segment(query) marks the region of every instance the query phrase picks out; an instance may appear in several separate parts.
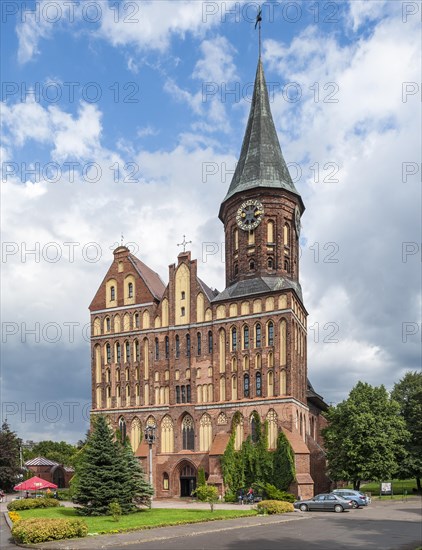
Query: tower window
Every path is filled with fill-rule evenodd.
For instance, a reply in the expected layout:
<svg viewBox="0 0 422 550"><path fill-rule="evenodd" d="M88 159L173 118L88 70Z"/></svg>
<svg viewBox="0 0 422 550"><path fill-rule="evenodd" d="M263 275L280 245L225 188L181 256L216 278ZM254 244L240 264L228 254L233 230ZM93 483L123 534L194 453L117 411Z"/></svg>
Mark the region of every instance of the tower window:
<svg viewBox="0 0 422 550"><path fill-rule="evenodd" d="M167 335L165 338L165 357L168 358L169 358L169 338Z"/></svg>
<svg viewBox="0 0 422 550"><path fill-rule="evenodd" d="M133 298L133 284L134 283L130 282L128 284L128 298Z"/></svg>
<svg viewBox="0 0 422 550"><path fill-rule="evenodd" d="M106 330L108 333L111 329L111 324L110 319L108 316L106 319Z"/></svg>
<svg viewBox="0 0 422 550"><path fill-rule="evenodd" d="M110 288L110 300L113 301L115 300L115 288L116 287L112 286Z"/></svg>
<svg viewBox="0 0 422 550"><path fill-rule="evenodd" d="M267 263L268 269L273 269L273 260L272 258L268 258L268 259Z"/></svg>
<svg viewBox="0 0 422 550"><path fill-rule="evenodd" d="M184 300L185 298L185 291L182 291L181 294L181 299Z"/></svg>
<svg viewBox="0 0 422 550"><path fill-rule="evenodd" d="M201 355L201 333L198 332L197 335L197 355Z"/></svg>
<svg viewBox="0 0 422 550"><path fill-rule="evenodd" d="M155 359L158 360L159 360L159 342L158 338L155 338Z"/></svg>
<svg viewBox="0 0 422 550"><path fill-rule="evenodd" d="M289 260L285 259L284 262L284 268L286 272L289 272L290 271Z"/></svg>
<svg viewBox="0 0 422 550"><path fill-rule="evenodd" d="M236 277L238 275L239 271L238 265L237 262L234 266L234 276Z"/></svg>
<svg viewBox="0 0 422 550"><path fill-rule="evenodd" d="M232 339L231 345L232 343L231 347L232 351L236 351L237 349L237 330L236 328L232 328L231 333L231 341Z"/></svg>
<svg viewBox="0 0 422 550"><path fill-rule="evenodd" d="M209 331L208 334L208 352L211 353L212 353L213 349L213 336L212 331Z"/></svg>
<svg viewBox="0 0 422 550"><path fill-rule="evenodd" d="M247 326L245 326L243 330L243 337L244 349L248 349L249 347L249 327Z"/></svg>
<svg viewBox="0 0 422 550"><path fill-rule="evenodd" d="M234 230L234 249L236 252L239 248L239 241L238 237L239 235L238 230L236 227Z"/></svg>
<svg viewBox="0 0 422 550"><path fill-rule="evenodd" d="M180 390L180 386L176 386L176 402L178 405L181 401Z"/></svg>
<svg viewBox="0 0 422 550"><path fill-rule="evenodd" d="M249 397L249 375L247 374L245 374L243 378L243 390L244 397Z"/></svg>
<svg viewBox="0 0 422 550"><path fill-rule="evenodd" d="M249 265L249 270L251 271L255 270L255 264L254 260L250 260Z"/></svg>
<svg viewBox="0 0 422 550"><path fill-rule="evenodd" d="M186 336L186 354L189 358L190 354L190 336L188 333Z"/></svg>
<svg viewBox="0 0 422 550"><path fill-rule="evenodd" d="M185 307L181 307L181 315L182 317L185 316Z"/></svg>
<svg viewBox="0 0 422 550"><path fill-rule="evenodd" d="M111 363L111 348L110 344L107 344L106 347L107 364Z"/></svg>
<svg viewBox="0 0 422 550"><path fill-rule="evenodd" d="M120 363L121 359L121 350L120 345L118 342L116 345L116 362L119 363Z"/></svg>
<svg viewBox="0 0 422 550"><path fill-rule="evenodd" d="M273 346L274 344L274 326L272 321L271 320L268 324L268 344L269 346Z"/></svg>
<svg viewBox="0 0 422 550"><path fill-rule="evenodd" d="M255 327L255 347L261 347L261 325L259 324L258 323Z"/></svg>
<svg viewBox="0 0 422 550"><path fill-rule="evenodd" d="M180 340L178 335L176 335L175 342L176 349L175 352L176 358L179 358L180 356Z"/></svg>
<svg viewBox="0 0 422 550"><path fill-rule="evenodd" d="M256 374L256 396L259 397L262 395L262 383L261 374L262 373L258 372Z"/></svg>

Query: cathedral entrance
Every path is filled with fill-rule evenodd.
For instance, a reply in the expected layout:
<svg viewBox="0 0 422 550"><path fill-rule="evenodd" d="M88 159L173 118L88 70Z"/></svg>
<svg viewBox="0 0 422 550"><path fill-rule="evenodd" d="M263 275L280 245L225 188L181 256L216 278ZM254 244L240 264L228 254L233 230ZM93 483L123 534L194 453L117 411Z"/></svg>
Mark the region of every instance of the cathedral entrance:
<svg viewBox="0 0 422 550"><path fill-rule="evenodd" d="M180 497L191 497L193 492L196 488L196 470L191 463L186 463L181 467L180 474Z"/></svg>

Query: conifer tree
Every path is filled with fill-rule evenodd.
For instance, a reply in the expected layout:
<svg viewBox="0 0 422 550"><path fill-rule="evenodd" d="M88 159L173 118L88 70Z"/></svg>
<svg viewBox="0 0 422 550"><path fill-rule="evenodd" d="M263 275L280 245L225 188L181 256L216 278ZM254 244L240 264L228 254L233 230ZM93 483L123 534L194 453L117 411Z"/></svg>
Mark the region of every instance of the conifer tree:
<svg viewBox="0 0 422 550"><path fill-rule="evenodd" d="M129 474L129 484L132 498L135 503L149 506L151 505L151 498L153 495L153 489L146 478L143 470L139 462L134 455L128 437L126 437L125 445L122 447L123 459L125 461Z"/></svg>
<svg viewBox="0 0 422 550"><path fill-rule="evenodd" d="M76 470L75 479L73 484L75 501L82 506L76 510L82 515L108 515L110 502L115 501L119 503L123 514L127 514L134 509L133 503L134 491L126 454L123 450L121 444L115 441L114 434L108 426L104 416L99 416L96 420L79 459L76 464Z"/></svg>

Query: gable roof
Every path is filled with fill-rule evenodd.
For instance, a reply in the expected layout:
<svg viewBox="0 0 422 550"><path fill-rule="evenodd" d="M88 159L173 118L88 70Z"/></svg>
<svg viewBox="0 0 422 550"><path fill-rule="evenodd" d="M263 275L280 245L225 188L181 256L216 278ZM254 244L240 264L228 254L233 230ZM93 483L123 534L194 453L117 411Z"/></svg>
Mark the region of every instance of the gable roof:
<svg viewBox="0 0 422 550"><path fill-rule="evenodd" d="M127 257L143 280L148 288L155 298L161 301L166 287L158 274L150 268L144 263L132 254L129 254Z"/></svg>

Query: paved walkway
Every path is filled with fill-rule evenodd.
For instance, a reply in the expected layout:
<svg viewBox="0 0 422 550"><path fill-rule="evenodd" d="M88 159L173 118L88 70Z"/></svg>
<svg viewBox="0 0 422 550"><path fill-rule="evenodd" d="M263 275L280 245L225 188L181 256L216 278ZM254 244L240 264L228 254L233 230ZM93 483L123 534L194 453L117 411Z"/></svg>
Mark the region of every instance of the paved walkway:
<svg viewBox="0 0 422 550"><path fill-rule="evenodd" d="M283 523L305 518L299 512L280 516L269 516L240 518L229 520L220 520L209 522L141 530L109 535L90 536L79 539L69 539L62 541L54 541L32 546L40 549L53 550L89 550L149 543L147 542L199 535L205 535L209 533L222 532L234 529L242 529L261 525ZM171 499L153 501L152 508L166 508L209 509L209 504L197 502L190 500ZM1 550L16 550L16 546L9 542L10 536L10 531L4 520L3 513L1 513ZM242 505L226 503L216 504L216 508L225 510L236 509L250 509L251 505ZM9 496L6 502L0 503L0 512L7 512L7 502L13 499ZM74 503L66 502L61 502L63 506L72 507Z"/></svg>

